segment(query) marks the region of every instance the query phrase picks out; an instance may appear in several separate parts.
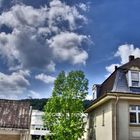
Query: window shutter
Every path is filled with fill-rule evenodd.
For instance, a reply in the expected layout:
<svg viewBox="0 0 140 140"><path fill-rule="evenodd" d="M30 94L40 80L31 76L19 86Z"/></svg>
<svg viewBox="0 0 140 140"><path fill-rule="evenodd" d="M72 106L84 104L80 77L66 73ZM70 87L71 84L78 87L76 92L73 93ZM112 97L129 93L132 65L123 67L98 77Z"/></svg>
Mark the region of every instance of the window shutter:
<svg viewBox="0 0 140 140"><path fill-rule="evenodd" d="M139 88L140 86L140 71L139 73Z"/></svg>
<svg viewBox="0 0 140 140"><path fill-rule="evenodd" d="M128 71L128 86L131 87L132 85L131 72L132 71Z"/></svg>

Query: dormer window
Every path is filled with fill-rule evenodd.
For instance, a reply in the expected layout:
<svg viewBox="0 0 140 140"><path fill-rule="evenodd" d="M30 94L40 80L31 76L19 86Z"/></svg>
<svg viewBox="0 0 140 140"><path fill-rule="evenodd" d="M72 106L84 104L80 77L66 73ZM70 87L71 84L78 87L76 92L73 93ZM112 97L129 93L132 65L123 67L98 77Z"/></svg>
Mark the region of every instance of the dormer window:
<svg viewBox="0 0 140 140"><path fill-rule="evenodd" d="M140 72L138 71L129 71L128 73L128 77L129 87L140 87Z"/></svg>
<svg viewBox="0 0 140 140"><path fill-rule="evenodd" d="M138 87L139 85L139 72L137 71L132 71L131 74L132 86L134 87Z"/></svg>

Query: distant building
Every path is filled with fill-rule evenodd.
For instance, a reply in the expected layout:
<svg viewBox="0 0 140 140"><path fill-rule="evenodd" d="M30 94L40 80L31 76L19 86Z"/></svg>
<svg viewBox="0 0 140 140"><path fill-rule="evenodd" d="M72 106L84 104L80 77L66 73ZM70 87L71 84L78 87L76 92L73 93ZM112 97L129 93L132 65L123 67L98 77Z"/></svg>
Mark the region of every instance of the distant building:
<svg viewBox="0 0 140 140"><path fill-rule="evenodd" d="M42 117L44 113L42 111L36 110L32 110L31 123L31 131L30 129L31 140L44 140L45 135L50 135L50 134L46 127L45 128L43 122Z"/></svg>
<svg viewBox="0 0 140 140"><path fill-rule="evenodd" d="M27 102L8 100L0 100L0 140L28 140L30 136L30 125L31 111L30 104Z"/></svg>
<svg viewBox="0 0 140 140"><path fill-rule="evenodd" d="M129 62L119 67L115 67L115 71L100 85L95 86L93 87L94 95L94 100L90 107L87 108L85 112L88 113L88 119L87 136L86 140L105 140L103 139L110 140L140 140L140 58L134 58L134 56L130 56L129 58Z"/></svg>

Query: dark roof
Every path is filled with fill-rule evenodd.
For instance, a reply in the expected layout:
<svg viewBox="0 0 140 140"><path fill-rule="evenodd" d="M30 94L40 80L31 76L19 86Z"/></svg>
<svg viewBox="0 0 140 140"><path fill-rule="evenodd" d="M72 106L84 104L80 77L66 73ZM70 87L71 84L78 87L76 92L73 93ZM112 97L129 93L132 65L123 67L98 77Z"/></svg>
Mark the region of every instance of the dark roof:
<svg viewBox="0 0 140 140"><path fill-rule="evenodd" d="M135 58L135 59L119 67L119 68L128 70L129 69L133 66L136 67L140 68L140 58Z"/></svg>
<svg viewBox="0 0 140 140"><path fill-rule="evenodd" d="M30 125L31 112L30 111L30 106L29 102L25 102L13 100L2 100L1 98L0 103L0 128L10 128L25 129L29 129Z"/></svg>
<svg viewBox="0 0 140 140"><path fill-rule="evenodd" d="M116 74L118 72L114 71L105 81L101 84L99 92L100 96L105 94L113 89L113 85L115 80Z"/></svg>
<svg viewBox="0 0 140 140"><path fill-rule="evenodd" d="M126 72L132 67L136 67L140 68L140 58L135 58L137 59L132 60L129 62L121 66L114 71L101 85L98 93L101 97L102 96L108 92L126 92L124 93L131 92L135 92L130 90L133 90L129 88L128 85L126 77ZM136 91L139 92L140 92L140 88L139 90Z"/></svg>

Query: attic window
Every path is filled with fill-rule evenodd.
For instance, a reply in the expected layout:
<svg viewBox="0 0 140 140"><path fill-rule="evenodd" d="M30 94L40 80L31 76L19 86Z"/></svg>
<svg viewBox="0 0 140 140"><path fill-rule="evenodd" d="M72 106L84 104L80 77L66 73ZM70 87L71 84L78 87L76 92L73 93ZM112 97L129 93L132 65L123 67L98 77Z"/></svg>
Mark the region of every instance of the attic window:
<svg viewBox="0 0 140 140"><path fill-rule="evenodd" d="M129 71L128 74L128 81L129 79L128 83L129 81L129 86L132 87L140 87L140 72L138 71Z"/></svg>

